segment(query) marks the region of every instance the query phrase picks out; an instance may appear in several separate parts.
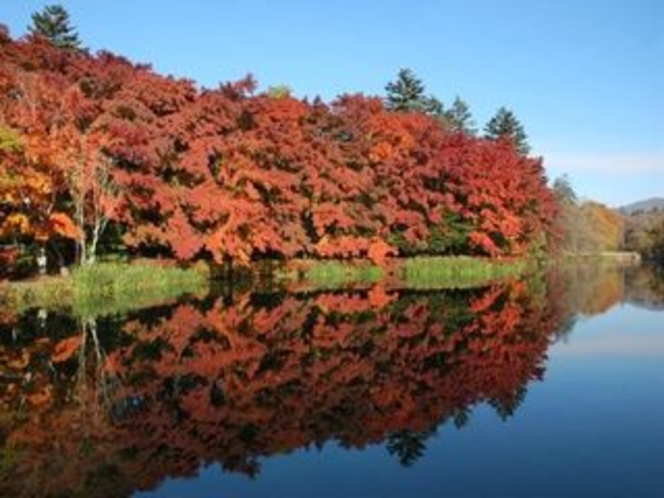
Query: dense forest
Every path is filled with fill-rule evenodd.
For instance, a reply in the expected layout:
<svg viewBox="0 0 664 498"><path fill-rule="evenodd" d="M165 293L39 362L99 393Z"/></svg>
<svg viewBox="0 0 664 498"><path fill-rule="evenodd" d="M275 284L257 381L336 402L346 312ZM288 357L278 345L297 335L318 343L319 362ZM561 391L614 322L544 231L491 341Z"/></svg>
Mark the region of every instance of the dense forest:
<svg viewBox="0 0 664 498"><path fill-rule="evenodd" d="M21 261L41 255L53 266L93 263L101 251L137 256L247 263L258 258L367 258L381 264L386 257L424 254L505 257L541 255L559 247L572 255L632 249L649 259L662 260L664 224L657 211L623 214L593 201L580 202L567 177L558 178L549 189L541 159L530 157L525 131L512 112L501 107L479 136L467 104L458 96L447 109L409 69L400 71L396 80L387 84L385 96L343 95L331 102L295 98L285 85L260 92L252 76L211 89L201 88L192 81L160 75L149 67L103 50L94 54L83 46L63 7L52 6L34 15L27 37L13 39L6 28L0 30L0 257L5 273Z"/></svg>
<svg viewBox="0 0 664 498"><path fill-rule="evenodd" d="M559 222L563 239L562 248L569 254L595 254L603 252L630 251L638 253L647 261L664 263L664 203L656 199L636 203L637 208L633 209L629 206L618 209L613 209L600 203L590 200L583 201L579 199L568 177L564 176L553 181L553 188L560 207L560 217Z"/></svg>
<svg viewBox="0 0 664 498"><path fill-rule="evenodd" d="M541 159L528 157L524 131L511 112L502 108L480 138L472 129L467 106L459 99L446 111L436 99L424 96L424 86L406 69L387 88L387 98L345 94L330 102L294 98L285 86L259 93L252 77L204 90L189 80L163 76L149 68L103 50L95 54L82 47L63 10L34 15L31 34L14 40L5 28L0 37L0 237L6 260L11 247L59 258L61 264L93 262L100 250L120 250L143 256L168 255L184 261L200 258L245 263L260 257L369 258L380 263L387 255L464 254L498 257L542 253L555 245L557 203L545 177Z"/></svg>
<svg viewBox="0 0 664 498"><path fill-rule="evenodd" d="M646 210L637 210L630 212L624 213L625 219L625 247L631 250L641 253L645 258L664 264L664 207L653 207Z"/></svg>

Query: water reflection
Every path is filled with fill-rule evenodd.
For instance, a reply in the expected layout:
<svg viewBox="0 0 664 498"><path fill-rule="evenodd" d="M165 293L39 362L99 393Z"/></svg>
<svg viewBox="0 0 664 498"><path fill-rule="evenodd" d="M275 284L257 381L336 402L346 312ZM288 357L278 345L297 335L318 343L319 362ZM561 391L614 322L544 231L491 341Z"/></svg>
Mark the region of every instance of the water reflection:
<svg viewBox="0 0 664 498"><path fill-rule="evenodd" d="M308 294L241 294L231 301L213 298L140 312L126 320L79 319L36 312L20 317L4 314L0 348L0 411L2 434L0 461L0 491L6 496L130 496L134 491L153 488L169 476L193 476L203 465L217 461L225 470L258 476L262 458L332 441L351 449L379 443L404 466L412 466L426 454L427 440L438 432L466 426L478 404L488 404L506 421L526 399L529 382L543 378L547 347L568 329L578 314L599 313L629 295L624 285L639 282L639 289L648 288L651 301L662 303L662 289L644 284L645 276L576 269L525 282L512 282L479 289L438 292L392 292L379 287L366 291Z"/></svg>
<svg viewBox="0 0 664 498"><path fill-rule="evenodd" d="M653 268L639 267L626 272L625 278L626 282L626 292L625 299L629 302L635 305L654 310L664 310L664 267Z"/></svg>

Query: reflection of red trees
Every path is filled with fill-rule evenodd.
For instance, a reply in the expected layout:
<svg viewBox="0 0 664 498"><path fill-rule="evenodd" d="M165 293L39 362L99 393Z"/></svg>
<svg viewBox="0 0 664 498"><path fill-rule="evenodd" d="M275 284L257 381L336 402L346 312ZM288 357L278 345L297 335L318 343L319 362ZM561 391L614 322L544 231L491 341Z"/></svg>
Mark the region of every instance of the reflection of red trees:
<svg viewBox="0 0 664 498"><path fill-rule="evenodd" d="M3 392L3 413L14 414L4 438L10 472L0 482L3 487L37 483L44 494L83 489L95 480L116 490L117 496L128 495L131 487L148 488L156 485L168 475L192 475L202 464L217 461L227 469L253 474L258 470L258 458L332 440L354 448L379 443L395 432L426 433L436 426L482 402L490 402L503 417L512 413L521 399L528 381L541 378L547 346L561 319L541 296L536 300L524 284L517 283L476 290L442 293L389 293L379 290L370 300L367 292L282 296L246 295L227 308L220 303L184 304L149 319L136 319L125 324L119 344L106 357L95 348L90 334L56 341L40 337L28 349L31 359L13 368L17 376L24 375L28 364L38 371L37 357L49 365L39 382L51 395L38 404L24 398L25 382ZM88 343L88 369L82 372L80 346ZM14 353L5 346L3 360ZM15 418L22 406L31 408Z"/></svg>

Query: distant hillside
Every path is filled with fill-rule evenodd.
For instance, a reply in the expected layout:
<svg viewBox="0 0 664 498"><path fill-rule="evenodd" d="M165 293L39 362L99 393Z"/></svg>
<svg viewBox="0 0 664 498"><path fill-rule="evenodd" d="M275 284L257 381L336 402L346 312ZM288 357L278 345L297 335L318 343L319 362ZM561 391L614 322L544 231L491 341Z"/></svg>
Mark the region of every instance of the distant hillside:
<svg viewBox="0 0 664 498"><path fill-rule="evenodd" d="M651 198L646 200L640 201L623 206L617 210L624 214L630 215L636 212L646 212L655 209L664 210L664 198Z"/></svg>

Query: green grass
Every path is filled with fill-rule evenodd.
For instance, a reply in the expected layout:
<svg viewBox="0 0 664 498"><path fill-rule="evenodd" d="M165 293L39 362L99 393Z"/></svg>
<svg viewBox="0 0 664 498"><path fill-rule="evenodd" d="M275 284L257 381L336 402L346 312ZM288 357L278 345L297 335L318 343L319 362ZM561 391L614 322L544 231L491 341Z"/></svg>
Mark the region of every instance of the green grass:
<svg viewBox="0 0 664 498"><path fill-rule="evenodd" d="M323 290L337 289L352 286L364 286L382 281L391 287L419 289L438 289L471 287L488 284L493 281L522 274L526 270L527 264L525 260L509 261L502 261L485 258L459 257L412 257L414 258L391 259L384 269L367 260L345 261L334 260L330 261L302 260L293 265L287 266L285 271L280 274L281 280L314 289Z"/></svg>
<svg viewBox="0 0 664 498"><path fill-rule="evenodd" d="M525 260L503 261L481 258L459 257L417 257L404 260L399 272L400 279L406 288L423 289L464 288L487 284L493 281L523 274L527 266Z"/></svg>
<svg viewBox="0 0 664 498"><path fill-rule="evenodd" d="M352 284L359 284L374 283L379 281L384 277L384 273L383 269L368 262L352 264L340 261L324 261L317 262L304 271L304 280L321 289L330 289L342 287Z"/></svg>
<svg viewBox="0 0 664 498"><path fill-rule="evenodd" d="M325 290L339 289L351 286L371 284L381 281L386 275L384 269L366 260L355 260L351 261L339 260L329 260L295 259L276 269L274 274L278 282L288 285L293 284L297 286L303 286L310 289Z"/></svg>
<svg viewBox="0 0 664 498"><path fill-rule="evenodd" d="M8 307L15 311L38 307L49 309L69 309L79 316L97 316L122 313L161 303L189 293L198 293L207 289L208 276L199 269L185 269L144 264L132 264L112 262L77 268L68 277L45 277L34 281L7 283L0 286L0 306Z"/></svg>

